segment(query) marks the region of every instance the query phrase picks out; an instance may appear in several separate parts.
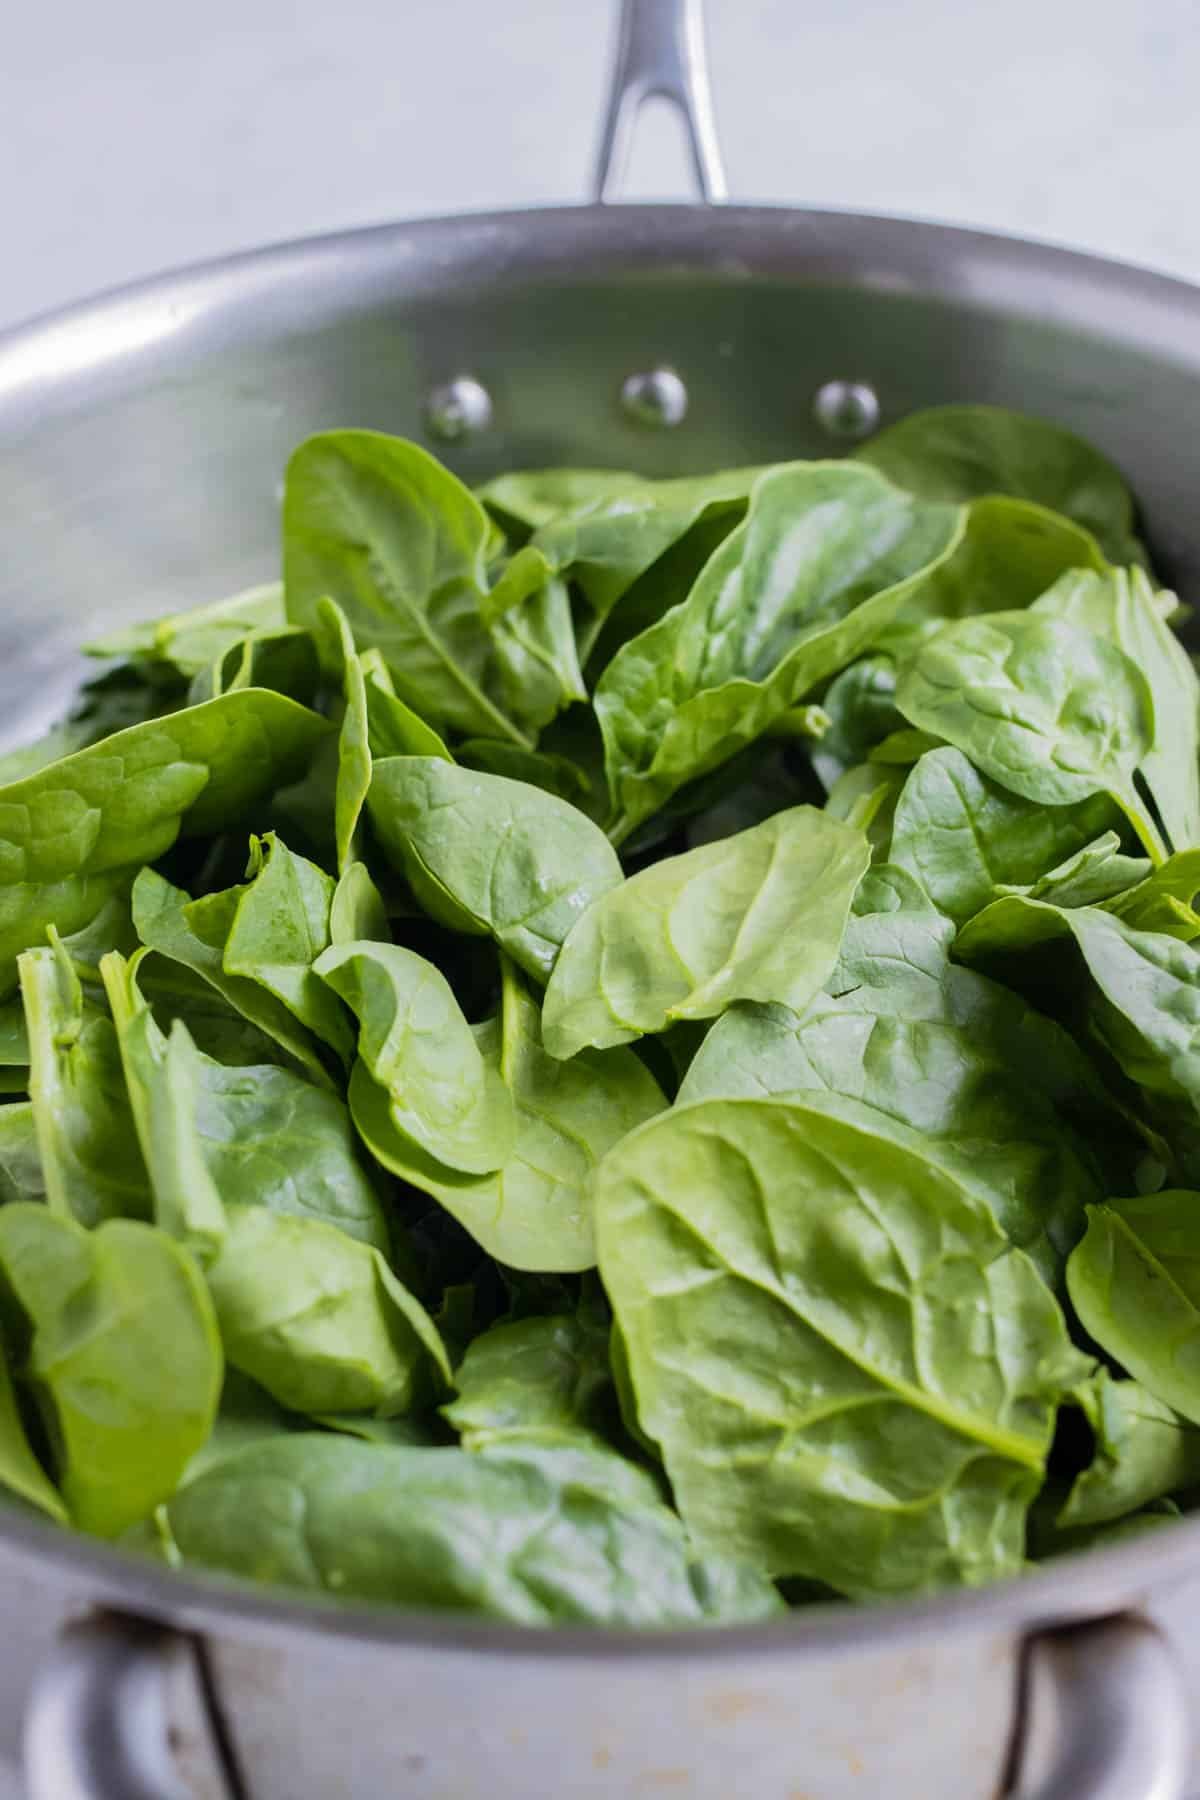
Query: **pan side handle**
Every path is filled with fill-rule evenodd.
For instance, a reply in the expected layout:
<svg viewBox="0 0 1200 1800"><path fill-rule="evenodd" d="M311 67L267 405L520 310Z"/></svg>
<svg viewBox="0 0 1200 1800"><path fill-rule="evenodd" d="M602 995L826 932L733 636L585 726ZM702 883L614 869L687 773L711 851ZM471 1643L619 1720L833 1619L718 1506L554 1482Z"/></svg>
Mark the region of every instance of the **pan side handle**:
<svg viewBox="0 0 1200 1800"><path fill-rule="evenodd" d="M36 1675L25 1715L23 1741L25 1791L29 1800L244 1800L244 1791L209 1680L203 1645L189 1635L123 1614L102 1612L69 1623Z"/></svg>
<svg viewBox="0 0 1200 1800"><path fill-rule="evenodd" d="M726 198L726 184L714 119L708 75L702 7L703 0L622 0L619 34L602 131L593 173L592 196L597 204L612 200L624 174L638 114L645 101L656 97L673 104L684 124L698 192L703 202L716 203Z"/></svg>
<svg viewBox="0 0 1200 1800"><path fill-rule="evenodd" d="M1161 1634L1140 1615L1126 1614L1036 1635L1025 1647L1022 1698L1010 1782L1004 1791L1012 1800L1184 1800L1191 1738L1187 1699L1174 1654Z"/></svg>

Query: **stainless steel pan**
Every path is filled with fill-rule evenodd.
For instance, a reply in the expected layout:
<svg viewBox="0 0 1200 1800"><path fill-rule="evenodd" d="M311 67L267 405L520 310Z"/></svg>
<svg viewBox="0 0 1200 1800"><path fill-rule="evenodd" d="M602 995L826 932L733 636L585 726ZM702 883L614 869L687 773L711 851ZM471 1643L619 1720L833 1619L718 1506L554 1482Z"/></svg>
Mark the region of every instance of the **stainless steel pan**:
<svg viewBox="0 0 1200 1800"><path fill-rule="evenodd" d="M872 216L708 205L585 208L424 221L301 242L190 269L77 307L0 339L0 723L15 738L58 711L77 673L68 652L85 632L262 580L276 565L278 481L288 450L309 431L346 423L428 435L470 479L510 466L568 460L675 471L817 453L914 407L956 400L995 401L1054 417L1105 447L1133 478L1161 567L1188 591L1200 592L1200 289L1118 264L1017 240ZM1178 1800L1200 1777L1188 1715L1200 1686L1200 1524L1183 1524L990 1590L889 1608L800 1613L773 1627L676 1637L530 1633L479 1623L328 1609L213 1581L179 1578L0 1512L0 1749L23 1736L32 1800L162 1800L173 1794L278 1800L688 1796L756 1800L992 1800ZM628 0L595 194L605 200L641 99L663 92L683 113L702 194L722 192L699 41L698 7L686 0Z"/></svg>

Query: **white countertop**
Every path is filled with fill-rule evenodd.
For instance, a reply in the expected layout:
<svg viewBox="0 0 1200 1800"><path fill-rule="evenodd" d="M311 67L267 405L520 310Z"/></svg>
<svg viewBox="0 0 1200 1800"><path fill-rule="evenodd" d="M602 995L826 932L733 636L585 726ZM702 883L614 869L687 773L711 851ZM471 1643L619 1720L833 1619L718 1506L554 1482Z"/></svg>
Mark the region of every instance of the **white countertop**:
<svg viewBox="0 0 1200 1800"><path fill-rule="evenodd" d="M616 3L609 0L406 0L343 0L338 8L307 0L211 0L191 9L148 0L8 7L0 36L0 209L6 248L0 264L0 326L163 267L275 239L413 214L584 199ZM1012 0L992 8L952 0L708 0L717 113L734 197L924 214L1083 245L1200 279L1200 7L1197 0ZM683 161L672 125L660 117L645 122L636 160L636 195L684 193ZM0 1800L16 1800L16 1779L0 1765Z"/></svg>

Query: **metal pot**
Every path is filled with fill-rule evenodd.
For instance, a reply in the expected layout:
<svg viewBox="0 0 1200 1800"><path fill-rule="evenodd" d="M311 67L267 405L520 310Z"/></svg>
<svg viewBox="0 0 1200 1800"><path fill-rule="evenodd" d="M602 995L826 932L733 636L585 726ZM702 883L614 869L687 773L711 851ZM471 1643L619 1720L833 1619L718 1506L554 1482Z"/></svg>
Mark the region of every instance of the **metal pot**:
<svg viewBox="0 0 1200 1800"><path fill-rule="evenodd" d="M1200 289L1125 266L1022 241L891 219L774 208L592 207L427 221L304 241L165 276L0 337L0 690L6 734L35 731L60 709L79 670L70 653L84 633L263 579L276 564L278 483L287 451L308 432L348 423L434 437L471 480L507 467L571 460L671 472L818 453L918 406L958 400L994 401L1056 418L1107 449L1132 476L1160 565L1178 583L1200 589ZM769 1800L1023 1796L1023 1800L1177 1800L1199 1776L1185 1702L1200 1691L1200 1524L1184 1523L985 1591L877 1609L802 1611L773 1626L687 1635L535 1633L491 1624L320 1606L214 1579L179 1577L7 1511L0 1515L0 1607L9 1647L0 1681L0 1750L23 1742L32 1800L211 1800L479 1796L500 1800L671 1795ZM684 114L702 194L720 193L695 0L628 0L595 193L602 200L641 99L664 93Z"/></svg>

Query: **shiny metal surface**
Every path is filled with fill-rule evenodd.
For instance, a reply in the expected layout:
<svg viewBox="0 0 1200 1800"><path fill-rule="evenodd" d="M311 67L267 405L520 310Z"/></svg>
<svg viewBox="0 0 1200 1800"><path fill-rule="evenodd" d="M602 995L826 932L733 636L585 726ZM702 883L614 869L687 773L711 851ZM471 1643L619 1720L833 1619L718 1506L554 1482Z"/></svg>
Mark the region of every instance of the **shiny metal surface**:
<svg viewBox="0 0 1200 1800"><path fill-rule="evenodd" d="M880 417L880 403L874 389L866 382L835 379L824 384L816 393L813 404L814 416L831 438L852 442L867 438L877 429Z"/></svg>
<svg viewBox="0 0 1200 1800"><path fill-rule="evenodd" d="M698 196L711 203L725 199L726 187L709 86L701 0L622 0L618 45L593 177L592 196L596 202L612 201L625 169L638 114L646 101L657 98L670 102L680 116L687 138Z"/></svg>
<svg viewBox="0 0 1200 1800"><path fill-rule="evenodd" d="M687 389L677 372L670 368L662 367L629 376L621 386L621 400L626 413L638 423L655 428L672 428L681 424L686 416L688 405Z"/></svg>
<svg viewBox="0 0 1200 1800"><path fill-rule="evenodd" d="M30 1699L24 1731L24 1768L29 1800L240 1800L227 1781L194 1641L173 1632L132 1619L100 1615L68 1624L38 1671Z"/></svg>
<svg viewBox="0 0 1200 1800"><path fill-rule="evenodd" d="M470 376L459 376L433 389L426 404L424 413L428 434L439 443L450 444L463 441L488 429L492 419L492 404L490 395L480 383Z"/></svg>
<svg viewBox="0 0 1200 1800"><path fill-rule="evenodd" d="M1163 1636L1141 1618L1126 1616L1036 1639L1026 1648L1023 1727L1016 1746L1013 1800L1183 1800L1189 1748L1187 1698L1175 1656Z"/></svg>

